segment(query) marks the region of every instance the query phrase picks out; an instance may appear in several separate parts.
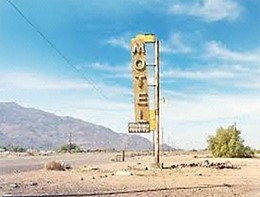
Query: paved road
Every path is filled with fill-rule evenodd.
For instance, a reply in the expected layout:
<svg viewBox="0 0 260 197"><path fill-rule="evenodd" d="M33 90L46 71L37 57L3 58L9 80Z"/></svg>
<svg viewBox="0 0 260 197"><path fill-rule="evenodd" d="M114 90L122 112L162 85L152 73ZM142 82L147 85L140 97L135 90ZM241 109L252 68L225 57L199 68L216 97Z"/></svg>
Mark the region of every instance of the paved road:
<svg viewBox="0 0 260 197"><path fill-rule="evenodd" d="M0 157L0 175L11 173L16 173L35 170L42 169L45 161L53 160L58 161L63 161L67 163L71 164L72 167L77 167L81 165L88 165L103 164L111 162L111 159L115 159L115 157L116 153L86 153L82 154L64 154L60 155L44 156L20 156L4 157Z"/></svg>

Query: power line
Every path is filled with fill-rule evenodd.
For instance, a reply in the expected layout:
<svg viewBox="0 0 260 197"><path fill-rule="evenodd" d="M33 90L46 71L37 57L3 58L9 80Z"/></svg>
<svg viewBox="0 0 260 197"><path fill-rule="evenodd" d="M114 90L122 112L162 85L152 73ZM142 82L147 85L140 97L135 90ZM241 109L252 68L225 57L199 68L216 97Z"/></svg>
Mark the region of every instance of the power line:
<svg viewBox="0 0 260 197"><path fill-rule="evenodd" d="M71 62L68 57L63 54L46 36L27 18L23 13L12 1L8 0L6 0L19 14L38 34L52 47L55 51L65 62L82 76L93 88L94 89L104 98L109 100L107 96L104 94L103 93L94 83Z"/></svg>

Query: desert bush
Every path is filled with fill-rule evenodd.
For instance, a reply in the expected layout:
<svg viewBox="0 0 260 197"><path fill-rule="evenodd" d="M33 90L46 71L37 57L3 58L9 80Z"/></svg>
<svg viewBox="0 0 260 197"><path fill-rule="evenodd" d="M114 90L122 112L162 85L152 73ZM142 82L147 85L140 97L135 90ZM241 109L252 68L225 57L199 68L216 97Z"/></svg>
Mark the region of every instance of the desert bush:
<svg viewBox="0 0 260 197"><path fill-rule="evenodd" d="M254 155L254 151L248 146L244 146L244 141L240 136L241 132L234 126L230 126L227 128L220 127L216 132L215 136L209 136L208 141L207 139L208 146L208 150L210 150L213 156L216 157L229 157L234 158L251 157Z"/></svg>
<svg viewBox="0 0 260 197"><path fill-rule="evenodd" d="M84 150L80 148L77 144L73 143L72 144L68 144L61 146L62 147L58 150L61 152L68 152L75 153L84 152Z"/></svg>
<svg viewBox="0 0 260 197"><path fill-rule="evenodd" d="M7 148L3 146L0 146L0 150L1 149L5 151L7 150Z"/></svg>
<svg viewBox="0 0 260 197"><path fill-rule="evenodd" d="M20 146L16 145L8 145L8 146L3 148L6 150L12 152L26 152L26 149Z"/></svg>
<svg viewBox="0 0 260 197"><path fill-rule="evenodd" d="M255 150L256 155L257 154L260 154L260 150Z"/></svg>

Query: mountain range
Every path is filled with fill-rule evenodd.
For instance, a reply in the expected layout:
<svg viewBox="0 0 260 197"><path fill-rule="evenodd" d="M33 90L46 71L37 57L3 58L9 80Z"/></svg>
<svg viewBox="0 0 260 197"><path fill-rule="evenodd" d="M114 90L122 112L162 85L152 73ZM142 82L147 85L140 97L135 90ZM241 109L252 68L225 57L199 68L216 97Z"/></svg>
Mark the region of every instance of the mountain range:
<svg viewBox="0 0 260 197"><path fill-rule="evenodd" d="M46 150L49 149L55 149L67 143L71 132L72 143L75 143L85 150L103 149L130 150L152 150L152 143L147 139L137 134L131 134L117 133L106 127L70 117L66 116L60 116L40 110L32 108L25 108L13 102L6 103L0 103L0 146L17 145L26 148L34 148ZM166 145L163 145L163 149L170 148Z"/></svg>

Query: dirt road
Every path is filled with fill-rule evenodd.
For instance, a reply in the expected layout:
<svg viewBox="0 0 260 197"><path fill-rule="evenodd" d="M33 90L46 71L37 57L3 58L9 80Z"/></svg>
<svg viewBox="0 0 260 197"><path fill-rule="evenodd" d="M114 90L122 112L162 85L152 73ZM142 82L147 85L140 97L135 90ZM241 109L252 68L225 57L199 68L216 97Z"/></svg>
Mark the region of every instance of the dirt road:
<svg viewBox="0 0 260 197"><path fill-rule="evenodd" d="M43 168L45 160L46 161L52 160L59 161L63 161L67 163L72 165L72 167L77 167L84 164L91 165L108 163L111 162L111 159L114 158L116 153L101 153L97 154L89 153L86 153L82 154L64 154L60 155L44 156L18 156L0 157L0 175L2 175L10 173L16 173L36 170L41 169Z"/></svg>

